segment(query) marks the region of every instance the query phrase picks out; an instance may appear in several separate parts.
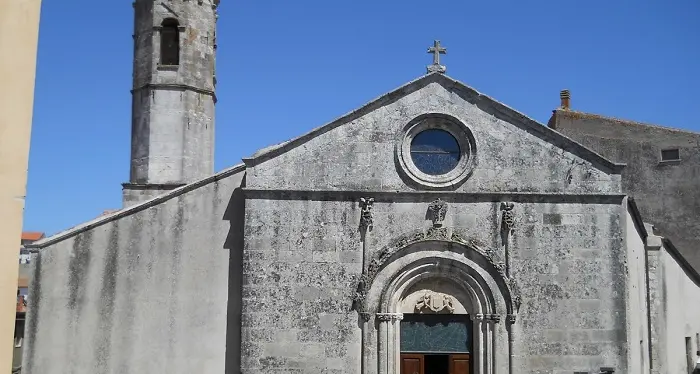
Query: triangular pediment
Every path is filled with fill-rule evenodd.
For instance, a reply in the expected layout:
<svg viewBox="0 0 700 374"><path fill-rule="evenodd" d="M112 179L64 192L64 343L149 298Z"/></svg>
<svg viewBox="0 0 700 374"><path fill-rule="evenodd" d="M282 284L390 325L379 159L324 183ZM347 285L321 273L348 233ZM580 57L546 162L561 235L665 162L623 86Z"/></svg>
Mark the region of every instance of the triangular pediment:
<svg viewBox="0 0 700 374"><path fill-rule="evenodd" d="M288 168L295 175L288 178L306 175L314 181L304 184L282 178L260 184L284 188L321 189L328 188L367 189L401 188L400 183L387 174L396 166L390 159L396 159L397 140L405 129L404 125L422 116L432 114L453 118L474 133L474 153L480 155L474 173L482 178L498 169L514 169L508 166L520 163L534 172L541 166L551 169L585 169L587 177L609 181L596 175L611 175L620 173L624 165L612 162L595 152L517 111L444 74L432 73L421 77L375 99L365 105L297 138L259 151L244 161L247 167L258 169L255 175L265 178L286 173L269 170L280 167ZM372 180L365 183L352 172L339 173L330 169L364 170L364 177ZM536 190L536 186L513 186L505 189ZM531 163L505 159L530 158ZM307 164L318 162L316 173ZM511 170L512 178L518 178L518 172ZM565 177L570 185L575 175ZM376 162L375 171L368 163ZM557 187L549 187L550 192L556 191ZM254 176L251 184L256 185Z"/></svg>
<svg viewBox="0 0 700 374"><path fill-rule="evenodd" d="M380 96L364 105L298 137L276 145L264 148L244 160L248 166L262 162L303 144L310 139L333 129L409 94L417 91L431 83L438 83L447 89L451 89L468 99L496 117L513 124L520 124L556 144L562 148L610 171L619 171L626 165L612 162L594 151L525 115L461 82L441 73L430 73L407 83L400 87Z"/></svg>

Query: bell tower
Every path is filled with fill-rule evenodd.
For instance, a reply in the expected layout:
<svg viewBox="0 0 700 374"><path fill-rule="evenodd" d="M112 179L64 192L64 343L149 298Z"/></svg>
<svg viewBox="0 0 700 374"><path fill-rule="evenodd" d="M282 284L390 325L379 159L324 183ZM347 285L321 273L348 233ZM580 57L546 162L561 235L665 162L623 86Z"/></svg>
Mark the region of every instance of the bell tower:
<svg viewBox="0 0 700 374"><path fill-rule="evenodd" d="M135 0L133 4L134 10L134 41L130 181L123 184L123 205L128 207L213 173L215 106L215 63L217 8L220 0Z"/></svg>

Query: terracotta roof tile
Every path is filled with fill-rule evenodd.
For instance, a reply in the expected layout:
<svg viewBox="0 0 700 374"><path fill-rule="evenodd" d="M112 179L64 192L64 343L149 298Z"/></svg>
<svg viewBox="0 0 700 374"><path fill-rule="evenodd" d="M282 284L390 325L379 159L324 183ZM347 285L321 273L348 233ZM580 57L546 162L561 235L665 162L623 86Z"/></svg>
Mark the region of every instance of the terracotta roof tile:
<svg viewBox="0 0 700 374"><path fill-rule="evenodd" d="M36 241L43 238L45 233L41 232L22 232L21 239L22 240Z"/></svg>

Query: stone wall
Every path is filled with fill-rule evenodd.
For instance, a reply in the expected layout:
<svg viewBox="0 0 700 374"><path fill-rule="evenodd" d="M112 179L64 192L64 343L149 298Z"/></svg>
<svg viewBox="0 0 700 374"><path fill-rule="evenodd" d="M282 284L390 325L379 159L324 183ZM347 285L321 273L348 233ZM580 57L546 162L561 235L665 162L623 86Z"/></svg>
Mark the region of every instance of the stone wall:
<svg viewBox="0 0 700 374"><path fill-rule="evenodd" d="M449 205L443 225L477 241L503 258L500 202L514 201L517 224L510 243L510 270L521 291L522 305L517 317L513 357L515 373L592 371L603 366L613 366L621 373L628 373L628 303L627 250L624 243L624 214L618 169L533 121L440 76L428 77L397 90L342 118L295 140L264 150L245 161L248 168L243 275L242 373L249 374L286 370L301 373L377 373L377 337L363 342L362 322L353 303L357 282L370 261L404 235L427 230L432 224L426 209L438 196ZM395 150L406 126L414 117L433 112L448 114L468 127L475 137L477 163L467 180L438 192L415 184L402 174ZM373 227L363 236L360 229L360 198L373 198ZM362 353L372 358L363 364Z"/></svg>
<svg viewBox="0 0 700 374"><path fill-rule="evenodd" d="M669 373L687 373L697 360L700 349L700 320L698 316L700 309L700 275L690 266L671 242L653 233L651 225L647 228L650 234L647 243L648 247L649 279L651 307L651 335L653 344L652 357L652 373L656 374Z"/></svg>
<svg viewBox="0 0 700 374"><path fill-rule="evenodd" d="M603 366L616 367L616 373L634 373L628 369L627 345L628 303L625 292L630 280L626 277L627 255L622 240L623 220L619 204L603 204L592 202L578 204L518 204L521 223L513 233L513 273L522 289L523 301L516 324L516 373L593 371Z"/></svg>
<svg viewBox="0 0 700 374"><path fill-rule="evenodd" d="M647 232L638 214L635 202L626 198L623 206L624 210L623 217L623 238L627 253L627 282L626 297L627 303L626 312L628 316L626 328L628 333L627 340L629 344L628 352L629 366L629 373L649 373L651 362L651 348L649 318L649 305L648 290L646 244Z"/></svg>
<svg viewBox="0 0 700 374"><path fill-rule="evenodd" d="M225 178L220 175L173 192L154 201L117 212L35 244L38 252L33 257L34 274L30 289L30 298L23 366L30 373L183 373L238 373L240 310L240 267L243 200L239 188L243 175L239 166L237 174L227 171Z"/></svg>
<svg viewBox="0 0 700 374"><path fill-rule="evenodd" d="M357 202L349 196L335 195L322 199L292 195L277 198L250 196L246 204L246 242L243 271L243 373L248 374L294 369L301 373L360 373L361 329L357 312L353 307L353 297L362 268L364 243L370 258L403 234L431 227L424 214L432 196L425 194L410 202L393 202L380 199L374 204L374 226L363 241L358 229L360 213ZM591 202L575 204L524 202L516 205L519 224L513 235L512 273L520 288L523 301L516 324L515 365L517 372L534 373L540 370L590 370L604 366L614 366L622 373L627 373L627 303L626 253L623 247L620 205ZM498 202L461 203L448 199L449 209L444 225L459 230L466 237L476 238L490 248L498 248L500 238L493 234L498 231ZM367 349L376 349L376 342L364 342ZM364 373L375 373L376 367L369 366Z"/></svg>

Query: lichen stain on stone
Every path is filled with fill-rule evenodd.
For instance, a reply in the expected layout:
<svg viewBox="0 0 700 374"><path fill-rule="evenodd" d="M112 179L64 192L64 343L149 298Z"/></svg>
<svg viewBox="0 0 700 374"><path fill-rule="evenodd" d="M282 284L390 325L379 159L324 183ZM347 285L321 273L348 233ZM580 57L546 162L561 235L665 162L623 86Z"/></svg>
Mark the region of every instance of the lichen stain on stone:
<svg viewBox="0 0 700 374"><path fill-rule="evenodd" d="M111 227L107 249L102 274L102 282L100 294L99 315L99 329L96 335L95 349L94 353L97 367L107 372L109 371L109 365L111 354L111 336L113 324L113 316L116 293L117 278L119 270L118 266L119 244L119 221L114 221Z"/></svg>
<svg viewBox="0 0 700 374"><path fill-rule="evenodd" d="M145 280L150 280L152 275L152 271L155 259L157 255L158 247L157 241L159 232L157 231L158 227L157 222L162 222L158 213L160 209L156 208L151 208L149 211L149 215L148 217L150 224L147 231L149 239L148 246L147 250L143 251L143 255L147 257L146 263Z"/></svg>
<svg viewBox="0 0 700 374"><path fill-rule="evenodd" d="M194 28L188 28L187 36L185 40L185 44L191 45L193 41L197 38L198 34L198 31Z"/></svg>
<svg viewBox="0 0 700 374"><path fill-rule="evenodd" d="M173 359L176 355L176 347L178 346L176 328L177 321L178 289L181 266L181 254L183 243L183 232L185 228L185 199L182 195L177 198L177 211L173 218L172 237L172 254L170 276L171 284L167 318L169 327L167 352L164 353L168 363L165 372L174 372L172 365L174 361Z"/></svg>
<svg viewBox="0 0 700 374"><path fill-rule="evenodd" d="M80 311L82 302L86 288L87 275L89 271L90 259L90 250L93 245L93 233L91 229L75 237L73 242L72 255L69 264L69 292L68 307L76 313L75 317L79 318Z"/></svg>
<svg viewBox="0 0 700 374"><path fill-rule="evenodd" d="M147 224L144 219L145 213L135 215L124 223L128 226L127 233L128 242L122 241L122 243L115 242L116 248L125 249L122 261L126 263L126 271L118 273L116 293L120 295L120 303L119 307L120 313L112 320L120 326L115 332L116 337L115 341L120 342L118 348L113 348L117 356L115 362L118 362L117 373L128 373L133 351L129 348L133 339L135 314L139 307L135 304L135 299L138 294L139 290L135 285L143 284L138 270L140 262L147 259L141 257L144 252L142 247L144 231ZM119 235L115 235L118 242Z"/></svg>

